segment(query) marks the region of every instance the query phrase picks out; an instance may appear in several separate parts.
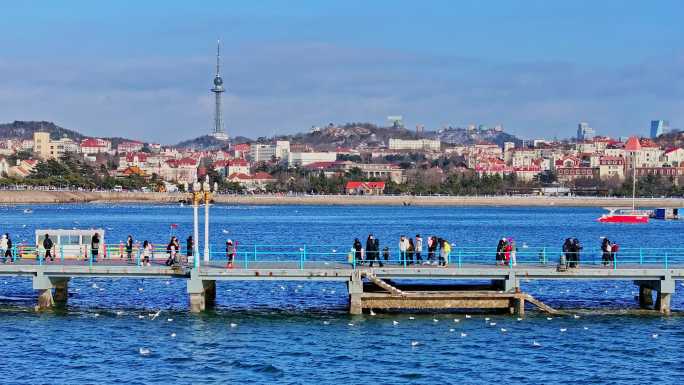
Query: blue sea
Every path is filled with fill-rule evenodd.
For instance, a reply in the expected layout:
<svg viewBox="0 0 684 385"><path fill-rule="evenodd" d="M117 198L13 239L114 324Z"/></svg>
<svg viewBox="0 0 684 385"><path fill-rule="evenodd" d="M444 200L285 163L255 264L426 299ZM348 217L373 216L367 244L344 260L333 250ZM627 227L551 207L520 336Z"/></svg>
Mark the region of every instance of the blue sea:
<svg viewBox="0 0 684 385"><path fill-rule="evenodd" d="M281 383L286 384L334 383L423 384L444 383L607 384L684 383L684 286L679 281L672 301L673 315L640 314L635 300L636 288L631 281L578 282L570 281L522 281L522 289L550 305L580 316L551 316L530 311L523 321L507 315L428 313L380 313L376 315L348 316L345 284L305 282L218 282L216 310L199 315L188 314L185 281L172 279L71 279L68 308L39 314L32 309L36 297L29 278L0 276L0 383L15 384ZM602 235L623 247L680 247L684 222L658 221L639 226L598 224L601 208L407 207L318 206L216 206L211 211L211 238L215 250L229 238L242 244L335 245L350 247L355 236L363 240L372 231L384 246L395 248L400 235L439 235L462 247L494 247L501 236L514 237L518 245L558 247L570 235L581 239L587 255L597 253ZM183 241L192 232L192 211L188 206L127 204L64 205L0 206L0 233L9 232L15 242L33 243L36 229L104 228L106 243L122 242L128 234L164 245L172 233Z"/></svg>

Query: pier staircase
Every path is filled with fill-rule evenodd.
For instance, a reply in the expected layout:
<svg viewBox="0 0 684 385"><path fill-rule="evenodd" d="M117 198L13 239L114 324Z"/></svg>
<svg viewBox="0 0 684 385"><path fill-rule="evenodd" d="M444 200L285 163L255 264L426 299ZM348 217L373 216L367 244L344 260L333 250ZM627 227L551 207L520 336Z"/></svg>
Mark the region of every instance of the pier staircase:
<svg viewBox="0 0 684 385"><path fill-rule="evenodd" d="M368 272L364 274L366 278L372 282L379 287L393 295L398 296L403 296L407 295L401 290L379 278L372 273Z"/></svg>

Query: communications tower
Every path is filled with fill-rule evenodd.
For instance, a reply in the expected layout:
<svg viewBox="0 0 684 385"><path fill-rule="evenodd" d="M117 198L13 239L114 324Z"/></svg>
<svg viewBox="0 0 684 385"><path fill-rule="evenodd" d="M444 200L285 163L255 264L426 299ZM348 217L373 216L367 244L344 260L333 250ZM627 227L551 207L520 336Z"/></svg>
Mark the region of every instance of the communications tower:
<svg viewBox="0 0 684 385"><path fill-rule="evenodd" d="M217 139L224 140L229 140L224 128L222 109L222 93L226 91L223 86L223 81L220 72L220 40L217 40L216 73L213 82L214 86L211 90L215 96L215 103L214 126L213 131L211 135Z"/></svg>

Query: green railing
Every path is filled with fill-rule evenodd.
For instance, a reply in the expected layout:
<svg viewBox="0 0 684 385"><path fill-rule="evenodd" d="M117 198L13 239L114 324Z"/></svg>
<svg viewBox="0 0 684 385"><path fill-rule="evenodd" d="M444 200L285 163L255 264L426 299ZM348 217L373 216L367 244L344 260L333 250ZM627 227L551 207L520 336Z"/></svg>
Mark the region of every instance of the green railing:
<svg viewBox="0 0 684 385"><path fill-rule="evenodd" d="M529 246L517 247L514 253L508 253L503 260L497 258L496 247L476 247L452 245L451 252L440 257L441 251L437 249L431 252L424 248L419 259L417 253L401 252L397 247L386 249L382 248L372 260L370 254L362 250L360 258L349 245L273 245L257 244L243 245L236 242L232 256L232 263L229 263L229 255L224 245L210 245L209 260L205 261L203 248L200 248L200 266L250 269L248 268L268 266L300 269L334 267L356 268L383 265L407 268L426 265L446 265L453 268L465 268L471 266L498 266L502 268L512 268L530 266L556 268L563 254L569 266L573 264L573 253L564 253L560 247ZM180 265L193 268L193 257L188 255L184 246L172 256L164 243L154 244L146 252L138 242L129 252L123 244L101 245L96 256L88 246L82 245L76 249L72 246L56 245L50 251L49 257L46 261L47 252L42 246L16 245L11 250L11 257L0 256L4 263L40 264L75 264L92 266L96 264L149 266L154 265ZM605 254L597 249L581 250L576 263L577 268L596 266L614 269L640 267L659 268L684 267L684 248L622 248L617 253Z"/></svg>

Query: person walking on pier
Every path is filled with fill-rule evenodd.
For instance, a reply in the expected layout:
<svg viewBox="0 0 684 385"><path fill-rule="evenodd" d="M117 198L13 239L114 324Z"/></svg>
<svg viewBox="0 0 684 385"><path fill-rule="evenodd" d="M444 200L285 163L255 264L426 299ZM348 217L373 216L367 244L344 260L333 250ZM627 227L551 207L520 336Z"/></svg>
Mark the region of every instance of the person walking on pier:
<svg viewBox="0 0 684 385"><path fill-rule="evenodd" d="M611 262L612 258L612 245L610 241L607 237L603 237L602 244L601 242L602 259L602 263L605 267L606 266Z"/></svg>
<svg viewBox="0 0 684 385"><path fill-rule="evenodd" d="M412 238L408 238L408 245L406 251L406 256L408 265L409 264L414 264L414 256L415 246Z"/></svg>
<svg viewBox="0 0 684 385"><path fill-rule="evenodd" d="M235 256L236 249L231 239L226 240L226 253L227 263L226 268L231 269L233 268L233 263Z"/></svg>
<svg viewBox="0 0 684 385"><path fill-rule="evenodd" d="M379 249L380 247L379 240L372 235L374 234L369 234L366 243L366 255L369 262L369 267L373 267L374 261L378 260L377 261L380 267L383 267L383 264L379 256Z"/></svg>
<svg viewBox="0 0 684 385"><path fill-rule="evenodd" d="M49 257L51 261L54 261L54 257L52 253L53 243L48 234L45 234L45 237L43 241L43 247L45 251L45 255L44 257L45 261L47 261Z"/></svg>
<svg viewBox="0 0 684 385"><path fill-rule="evenodd" d="M132 235L128 235L127 240L125 246L125 250L127 258L127 262L130 263L132 262L132 258L134 241Z"/></svg>
<svg viewBox="0 0 684 385"><path fill-rule="evenodd" d="M440 246L439 262L439 266L446 267L448 258L451 251L451 246L449 242L445 239L440 238L439 237L438 242Z"/></svg>
<svg viewBox="0 0 684 385"><path fill-rule="evenodd" d="M152 246L149 242L149 241L145 240L143 243L142 252L142 256L141 265L144 266L150 266L150 259L152 251Z"/></svg>
<svg viewBox="0 0 684 385"><path fill-rule="evenodd" d="M0 255L3 259L3 263L7 262L6 261L6 253L8 249L8 241L7 237L4 233L0 238Z"/></svg>
<svg viewBox="0 0 684 385"><path fill-rule="evenodd" d="M362 265L363 262L362 257L362 247L363 247L359 239L355 238L353 245L354 254L355 258L356 264L361 265Z"/></svg>
<svg viewBox="0 0 684 385"><path fill-rule="evenodd" d="M506 238L501 238L498 243L496 251L496 265L500 265L503 264L504 258L504 249L506 245Z"/></svg>
<svg viewBox="0 0 684 385"><path fill-rule="evenodd" d="M415 251L416 263L420 265L423 261L422 257L423 241L422 237L418 233L415 238Z"/></svg>
<svg viewBox="0 0 684 385"><path fill-rule="evenodd" d="M189 261L193 254L194 243L192 235L190 235L186 240L186 255L188 258Z"/></svg>
<svg viewBox="0 0 684 385"><path fill-rule="evenodd" d="M100 243L99 233L95 233L92 238L91 241L91 253L93 262L96 263L98 258Z"/></svg>
<svg viewBox="0 0 684 385"><path fill-rule="evenodd" d="M383 250L383 258L385 261L385 262L389 263L390 257L390 251L388 247L384 247ZM382 268L382 265L381 266Z"/></svg>
<svg viewBox="0 0 684 385"><path fill-rule="evenodd" d="M404 264L406 261L406 253L408 246L408 242L405 236L401 235L399 242L400 259L400 263Z"/></svg>
<svg viewBox="0 0 684 385"><path fill-rule="evenodd" d="M426 263L429 265L433 264L435 259L435 251L437 247L437 241L435 236L430 236L428 237L427 246L428 254Z"/></svg>
<svg viewBox="0 0 684 385"><path fill-rule="evenodd" d="M11 238L9 234L10 233L5 233L5 237L7 241L7 248L4 254L3 253L4 259L4 261L6 264L8 259L10 263L13 263L13 253L12 248L13 246Z"/></svg>

